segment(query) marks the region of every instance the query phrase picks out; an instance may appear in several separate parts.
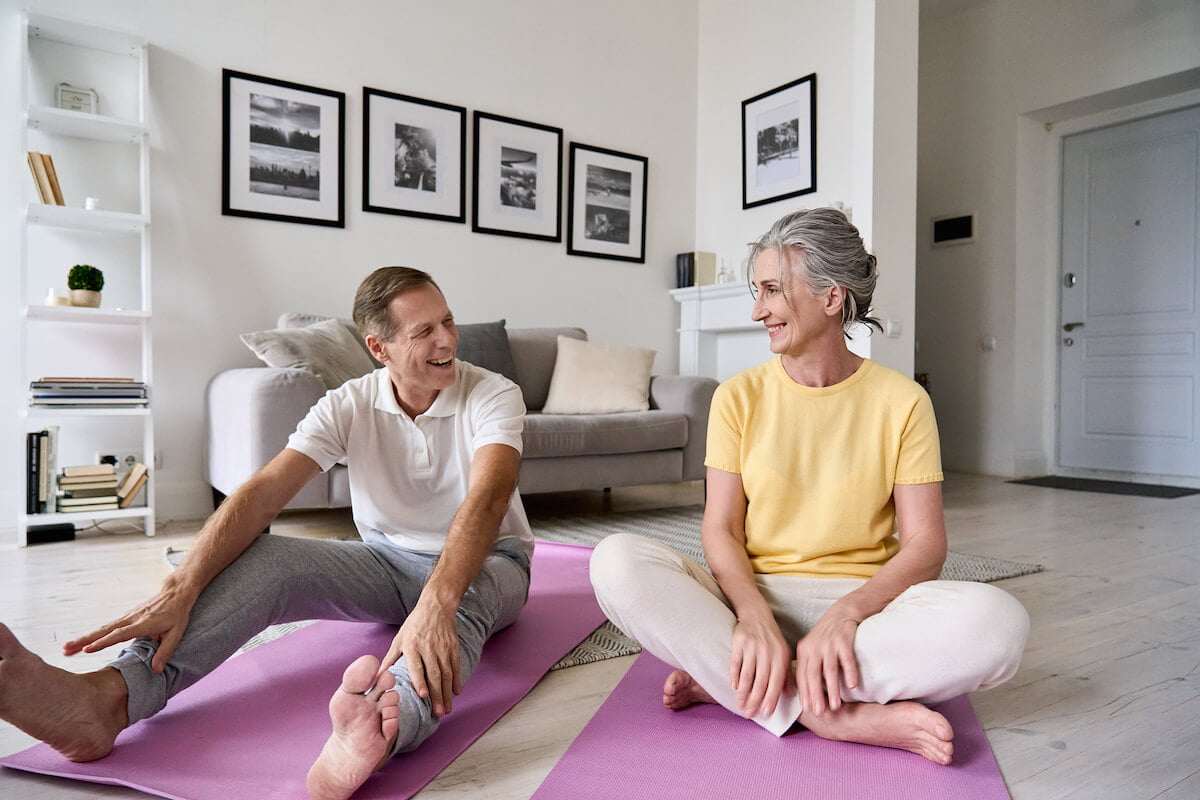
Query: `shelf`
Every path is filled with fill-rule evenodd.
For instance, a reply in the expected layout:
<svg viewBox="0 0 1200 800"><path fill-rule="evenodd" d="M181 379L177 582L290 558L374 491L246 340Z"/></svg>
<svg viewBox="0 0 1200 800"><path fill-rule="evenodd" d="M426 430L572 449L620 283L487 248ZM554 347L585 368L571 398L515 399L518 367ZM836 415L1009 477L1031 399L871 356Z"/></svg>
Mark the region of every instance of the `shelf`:
<svg viewBox="0 0 1200 800"><path fill-rule="evenodd" d="M135 325L150 321L150 315L147 311L118 309L110 310L84 307L62 306L30 305L24 309L25 318L29 320L40 320L60 322L103 324L122 324Z"/></svg>
<svg viewBox="0 0 1200 800"><path fill-rule="evenodd" d="M82 520L91 520L95 521L104 520L138 518L147 518L153 514L153 509L143 506L103 511L79 512L60 512L36 514L24 514L24 521L26 525L38 525L71 522Z"/></svg>
<svg viewBox="0 0 1200 800"><path fill-rule="evenodd" d="M28 35L30 39L38 39L93 49L125 56L138 57L145 46L144 40L137 36L121 31L106 29L59 19L39 16L30 14L28 22Z"/></svg>
<svg viewBox="0 0 1200 800"><path fill-rule="evenodd" d="M87 231L102 231L136 233L144 231L150 220L146 215L103 210L88 210L64 206L30 203L27 210L26 221L31 224Z"/></svg>
<svg viewBox="0 0 1200 800"><path fill-rule="evenodd" d="M136 144L140 143L147 133L147 126L137 122L84 112L61 109L47 106L31 106L26 113L27 124L30 129L37 130L50 134L70 136L94 140Z"/></svg>
<svg viewBox="0 0 1200 800"><path fill-rule="evenodd" d="M150 407L135 407L131 408L113 407L44 407L27 406L26 415L30 418L43 419L93 417L101 416L106 417L145 417L151 415Z"/></svg>

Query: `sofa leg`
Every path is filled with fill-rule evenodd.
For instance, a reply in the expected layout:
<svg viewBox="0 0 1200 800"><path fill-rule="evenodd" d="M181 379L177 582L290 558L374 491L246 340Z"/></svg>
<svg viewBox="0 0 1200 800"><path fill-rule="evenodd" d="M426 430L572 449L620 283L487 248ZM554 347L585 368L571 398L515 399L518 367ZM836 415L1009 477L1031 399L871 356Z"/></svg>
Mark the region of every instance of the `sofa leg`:
<svg viewBox="0 0 1200 800"><path fill-rule="evenodd" d="M211 488L214 512L228 496L226 495L215 488ZM270 533L270 524L261 532L264 534Z"/></svg>
<svg viewBox="0 0 1200 800"><path fill-rule="evenodd" d="M611 493L612 489L612 487L604 487L603 490L604 493Z"/></svg>

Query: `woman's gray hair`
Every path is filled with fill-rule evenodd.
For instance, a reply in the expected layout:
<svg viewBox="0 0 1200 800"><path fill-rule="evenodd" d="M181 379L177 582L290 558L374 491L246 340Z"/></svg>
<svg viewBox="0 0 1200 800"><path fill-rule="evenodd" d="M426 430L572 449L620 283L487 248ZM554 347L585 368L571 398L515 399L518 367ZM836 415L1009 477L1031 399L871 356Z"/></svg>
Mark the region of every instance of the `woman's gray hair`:
<svg viewBox="0 0 1200 800"><path fill-rule="evenodd" d="M781 266L786 262L793 273L813 291L818 293L835 286L842 288L846 294L842 310L843 329L847 330L856 322L882 329L880 321L869 314L878 275L875 256L867 253L859 232L842 211L832 208L818 208L793 212L778 220L770 230L750 245L748 265L752 268L759 255L768 250L779 251Z"/></svg>

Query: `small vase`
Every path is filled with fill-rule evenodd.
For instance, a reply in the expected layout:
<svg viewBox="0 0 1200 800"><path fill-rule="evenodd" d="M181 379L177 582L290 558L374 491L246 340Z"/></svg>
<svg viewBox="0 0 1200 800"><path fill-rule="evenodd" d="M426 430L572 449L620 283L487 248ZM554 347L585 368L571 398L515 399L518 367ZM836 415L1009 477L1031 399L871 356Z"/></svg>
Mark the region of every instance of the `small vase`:
<svg viewBox="0 0 1200 800"><path fill-rule="evenodd" d="M98 308L101 303L101 293L96 291L80 289L72 289L69 291L71 306Z"/></svg>

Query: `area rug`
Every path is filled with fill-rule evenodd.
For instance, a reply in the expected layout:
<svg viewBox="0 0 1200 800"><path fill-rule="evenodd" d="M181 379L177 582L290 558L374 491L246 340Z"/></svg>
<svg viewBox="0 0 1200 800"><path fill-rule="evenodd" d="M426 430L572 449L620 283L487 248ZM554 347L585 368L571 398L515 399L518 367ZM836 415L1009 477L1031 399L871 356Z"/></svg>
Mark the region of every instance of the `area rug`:
<svg viewBox="0 0 1200 800"><path fill-rule="evenodd" d="M965 694L935 707L955 729L955 756L951 766L939 766L906 751L824 740L803 729L778 738L753 723L714 705L696 705L679 712L667 711L661 704L661 684L672 668L644 652L534 793L533 800L584 800L619 797L628 800L694 800L734 798L820 798L824 800L860 800L867 797L894 800L1006 800L1010 797L984 733Z"/></svg>
<svg viewBox="0 0 1200 800"><path fill-rule="evenodd" d="M637 534L658 540L707 566L700 542L700 528L703 512L703 505L606 514L566 515L531 520L531 527L537 540L593 546L606 536L620 532ZM941 575L941 579L989 582L1043 571L1042 565L950 552ZM594 633L550 668L555 670L638 653L641 647L610 622L605 621ZM312 620L269 627L245 645L243 651L309 625ZM167 548L166 559L177 566L184 552Z"/></svg>
<svg viewBox="0 0 1200 800"><path fill-rule="evenodd" d="M1136 496L1171 499L1200 494L1200 489L1165 485L1134 483L1048 475L1037 477L1007 481L1010 483L1048 488L1131 496Z"/></svg>
<svg viewBox="0 0 1200 800"><path fill-rule="evenodd" d="M111 755L87 764L71 763L43 744L0 760L2 766L97 783L121 785L175 800L279 800L307 797L303 780L329 734L328 699L339 684L345 665L362 653L385 653L395 633L395 627L341 622L320 622L230 659L205 679L176 696L165 711L122 732ZM530 599L520 619L488 643L478 669L437 732L416 751L394 758L356 793L354 798L402 800L416 793L534 687L550 666L598 626L604 617L596 604L587 575L589 548L541 542L536 546Z"/></svg>

